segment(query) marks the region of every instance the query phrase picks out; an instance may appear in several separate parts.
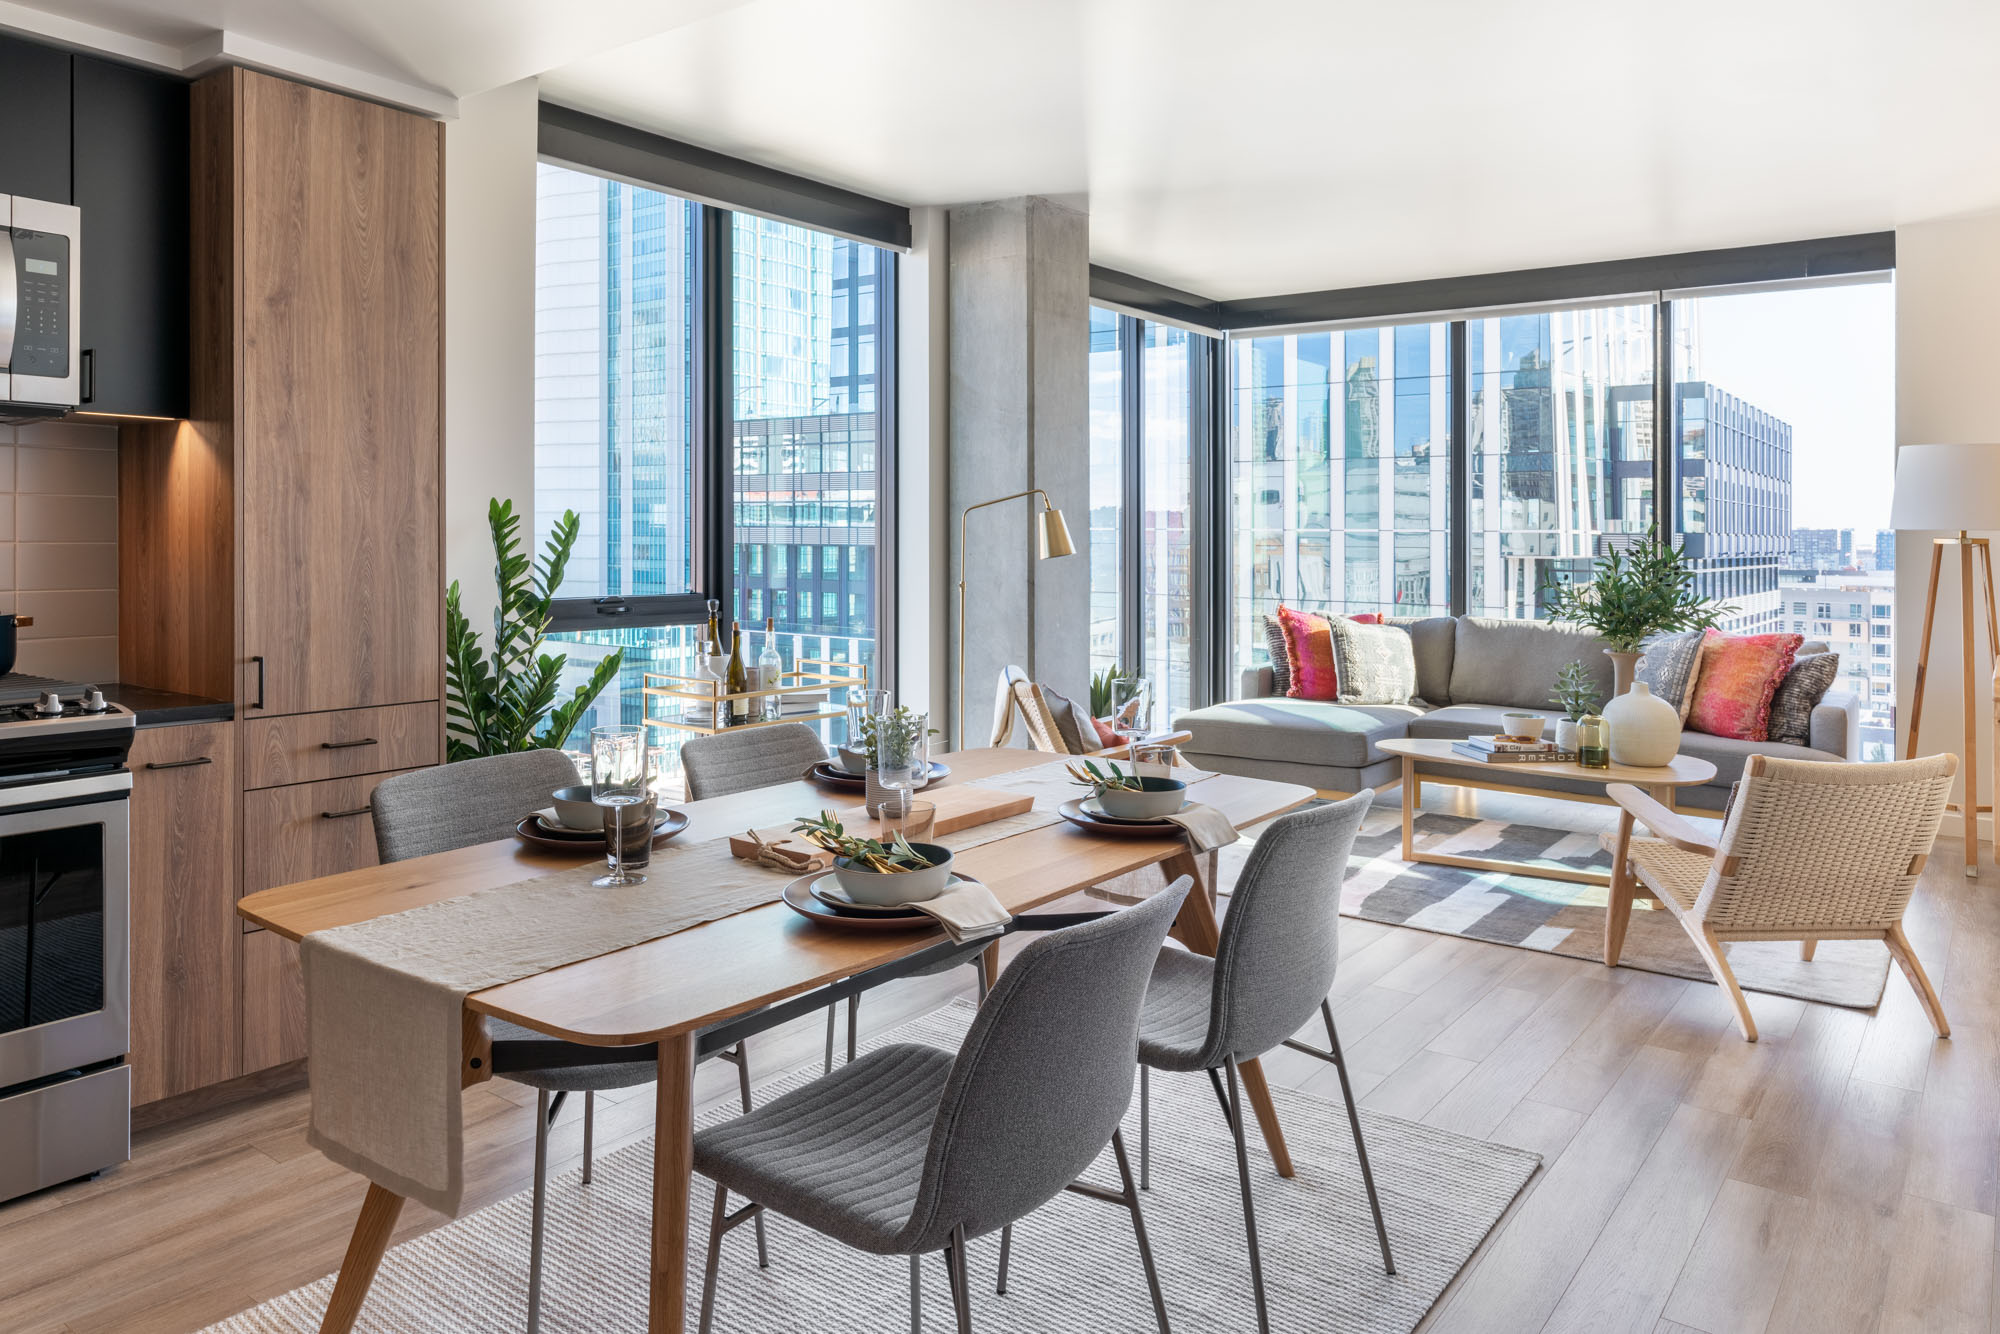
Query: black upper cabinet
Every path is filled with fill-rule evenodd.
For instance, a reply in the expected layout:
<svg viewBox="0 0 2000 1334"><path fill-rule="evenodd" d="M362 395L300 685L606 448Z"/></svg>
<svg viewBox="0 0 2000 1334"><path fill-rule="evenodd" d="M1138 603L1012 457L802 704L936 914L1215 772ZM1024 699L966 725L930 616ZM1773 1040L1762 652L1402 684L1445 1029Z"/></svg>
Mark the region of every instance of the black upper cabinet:
<svg viewBox="0 0 2000 1334"><path fill-rule="evenodd" d="M85 364L83 411L113 414L182 417L189 412L189 85L176 77L80 55L73 59L73 201L81 211L82 288L80 332Z"/></svg>
<svg viewBox="0 0 2000 1334"><path fill-rule="evenodd" d="M18 195L65 204L72 203L71 160L71 56L66 52L9 37L0 37L0 194Z"/></svg>

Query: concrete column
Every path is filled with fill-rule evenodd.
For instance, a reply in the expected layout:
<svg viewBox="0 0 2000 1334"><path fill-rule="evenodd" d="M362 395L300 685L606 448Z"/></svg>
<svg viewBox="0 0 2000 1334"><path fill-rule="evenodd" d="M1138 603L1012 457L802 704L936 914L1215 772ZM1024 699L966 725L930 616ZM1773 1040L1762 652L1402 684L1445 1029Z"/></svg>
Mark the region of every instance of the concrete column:
<svg viewBox="0 0 2000 1334"><path fill-rule="evenodd" d="M1028 197L953 208L950 215L950 536L953 580L962 568L967 586L964 667L966 744L984 745L990 734L995 680L1004 665L1017 664L1035 679L1074 697L1087 692L1089 603L1088 506L1088 338L1089 264L1087 215L1046 197ZM1036 500L1020 500L973 514L965 551L957 551L959 516L971 505L1039 486L1066 515L1077 554L1044 562L1036 560ZM949 657L955 689L959 664L955 612Z"/></svg>

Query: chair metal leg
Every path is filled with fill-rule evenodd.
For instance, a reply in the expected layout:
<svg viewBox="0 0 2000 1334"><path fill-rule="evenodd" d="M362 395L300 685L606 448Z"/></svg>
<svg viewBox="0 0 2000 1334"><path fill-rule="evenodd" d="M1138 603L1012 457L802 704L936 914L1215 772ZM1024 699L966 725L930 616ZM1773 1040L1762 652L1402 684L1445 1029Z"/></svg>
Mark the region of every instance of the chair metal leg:
<svg viewBox="0 0 2000 1334"><path fill-rule="evenodd" d="M846 1060L851 1064L857 1057L858 1033L858 1014L861 994L857 992L848 998L847 1007L847 1023L848 1021Z"/></svg>
<svg viewBox="0 0 2000 1334"><path fill-rule="evenodd" d="M531 1244L527 1323L528 1334L538 1332L544 1245L548 1135L554 1110L549 1090L538 1091L534 1178L532 1200Z"/></svg>
<svg viewBox="0 0 2000 1334"><path fill-rule="evenodd" d="M1362 1177L1371 1209L1386 1274L1393 1276L1396 1271L1387 1234L1386 1227L1360 1125L1356 1105L1329 1001L1323 1000L1321 1008L1334 1064L1338 1074Z"/></svg>
<svg viewBox="0 0 2000 1334"><path fill-rule="evenodd" d="M1122 1138L1122 1132L1114 1132L1112 1146L1120 1171L1123 1193L1128 1205L1139 1251L1153 1305L1160 1334L1170 1334L1169 1322L1163 1294L1144 1222L1138 1193Z"/></svg>
<svg viewBox="0 0 2000 1334"><path fill-rule="evenodd" d="M1241 1188L1253 1288L1260 1334L1269 1334L1270 1328L1256 1227L1249 1162L1240 1094L1240 1083L1236 1063L1232 1058L1227 1064L1228 1109L1230 1129L1234 1140Z"/></svg>
<svg viewBox="0 0 2000 1334"><path fill-rule="evenodd" d="M730 1057L737 1066L741 1109L747 1115L752 1109L751 1077L748 1067L747 1043L739 1043ZM761 1211L752 1219L757 1247L759 1269L769 1268L769 1259L767 1237L764 1216Z"/></svg>
<svg viewBox="0 0 2000 1334"><path fill-rule="evenodd" d="M583 1125L583 1159L581 1183L586 1186L593 1183L594 1092L586 1090L584 1102Z"/></svg>
<svg viewBox="0 0 2000 1334"><path fill-rule="evenodd" d="M1003 1226L995 1295L1006 1296L1008 1275L1011 1256L1012 1224Z"/></svg>
<svg viewBox="0 0 2000 1334"><path fill-rule="evenodd" d="M1139 1156L1140 1164L1139 1189L1150 1190L1150 1069L1142 1063L1139 1070L1139 1120L1140 1142Z"/></svg>
<svg viewBox="0 0 2000 1334"><path fill-rule="evenodd" d="M911 1334L922 1334L921 1309L921 1257L912 1254L909 1258L910 1276L910 1326Z"/></svg>
<svg viewBox="0 0 2000 1334"><path fill-rule="evenodd" d="M699 1334L710 1334L719 1263L721 1241L725 1230L727 1189L718 1184L716 1190L704 1270L702 1295L698 1326Z"/></svg>
<svg viewBox="0 0 2000 1334"><path fill-rule="evenodd" d="M984 954L975 957L972 966L976 974L977 998L979 1004L983 1006L988 996L988 988L986 972L984 965Z"/></svg>
<svg viewBox="0 0 2000 1334"><path fill-rule="evenodd" d="M1226 1120L1232 1115L1228 1096L1224 1090L1221 1071L1211 1068L1206 1071L1223 1114Z"/></svg>
<svg viewBox="0 0 2000 1334"><path fill-rule="evenodd" d="M947 1252L947 1266L951 1279L957 1334L972 1334L971 1313L965 1232L961 1224L952 1230L952 1240Z"/></svg>
<svg viewBox="0 0 2000 1334"><path fill-rule="evenodd" d="M826 1011L827 1020L825 1046L824 1073L830 1074L833 1068L835 1046L838 1003L828 1004Z"/></svg>

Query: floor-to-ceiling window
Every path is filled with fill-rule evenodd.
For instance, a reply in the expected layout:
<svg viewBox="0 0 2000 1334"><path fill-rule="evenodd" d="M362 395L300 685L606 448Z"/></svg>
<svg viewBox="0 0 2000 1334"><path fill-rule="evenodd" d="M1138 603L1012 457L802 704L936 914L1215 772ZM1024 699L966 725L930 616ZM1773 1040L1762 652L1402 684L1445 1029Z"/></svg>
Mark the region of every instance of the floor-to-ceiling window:
<svg viewBox="0 0 2000 1334"><path fill-rule="evenodd" d="M1089 404L1089 473L1090 669L1094 675L1121 666L1121 628L1124 604L1121 568L1123 489L1125 481L1124 446L1124 378L1122 348L1124 320L1114 313L1094 306L1090 313L1088 384Z"/></svg>
<svg viewBox="0 0 2000 1334"><path fill-rule="evenodd" d="M1142 407L1141 452L1142 502L1138 591L1141 601L1142 669L1155 690L1156 706L1168 714L1188 707L1192 698L1193 578L1190 348L1194 335L1183 329L1148 321L1143 324L1141 370Z"/></svg>
<svg viewBox="0 0 2000 1334"><path fill-rule="evenodd" d="M893 252L805 227L723 210L568 167L542 164L537 182L535 531L539 543L566 509L578 512L582 526L563 586L554 648L569 655L565 689L585 678L591 664L622 648L625 665L581 723L658 721L681 705L643 692L646 674L692 671L710 596L721 600L722 620L743 625L746 656L754 660L771 619L785 666L806 658L875 664L881 612L882 453L890 439L888 395L877 392L893 329ZM688 733L656 726L650 740L673 750Z"/></svg>
<svg viewBox="0 0 2000 1334"><path fill-rule="evenodd" d="M1231 624L1241 666L1265 662L1261 621L1282 603L1321 614L1376 613L1415 616L1449 613L1451 598L1448 534L1453 482L1448 324L1418 324L1233 338L1230 491L1232 497Z"/></svg>

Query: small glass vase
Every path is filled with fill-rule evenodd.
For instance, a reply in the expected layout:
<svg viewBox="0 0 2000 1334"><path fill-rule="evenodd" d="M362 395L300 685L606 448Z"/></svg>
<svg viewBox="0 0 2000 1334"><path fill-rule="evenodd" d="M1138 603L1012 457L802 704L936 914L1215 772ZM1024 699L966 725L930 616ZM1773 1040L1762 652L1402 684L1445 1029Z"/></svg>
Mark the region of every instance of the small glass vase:
<svg viewBox="0 0 2000 1334"><path fill-rule="evenodd" d="M1577 724L1577 763L1584 768L1605 769L1610 767L1610 725L1600 716L1594 714L1583 717Z"/></svg>

